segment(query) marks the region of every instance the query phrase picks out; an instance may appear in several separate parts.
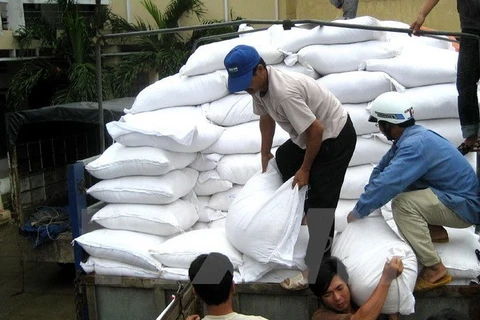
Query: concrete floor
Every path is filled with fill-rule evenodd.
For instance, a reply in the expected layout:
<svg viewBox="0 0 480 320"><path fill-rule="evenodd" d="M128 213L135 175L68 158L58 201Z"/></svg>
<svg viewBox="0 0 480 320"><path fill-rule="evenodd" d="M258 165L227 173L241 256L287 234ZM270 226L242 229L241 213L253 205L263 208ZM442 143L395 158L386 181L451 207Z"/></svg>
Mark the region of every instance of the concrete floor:
<svg viewBox="0 0 480 320"><path fill-rule="evenodd" d="M75 275L73 265L61 266L55 263L25 262L23 268L23 273L18 243L19 235L17 226L12 223L0 225L0 320L25 320L29 319L44 320L60 319L65 320L76 319L73 279Z"/></svg>

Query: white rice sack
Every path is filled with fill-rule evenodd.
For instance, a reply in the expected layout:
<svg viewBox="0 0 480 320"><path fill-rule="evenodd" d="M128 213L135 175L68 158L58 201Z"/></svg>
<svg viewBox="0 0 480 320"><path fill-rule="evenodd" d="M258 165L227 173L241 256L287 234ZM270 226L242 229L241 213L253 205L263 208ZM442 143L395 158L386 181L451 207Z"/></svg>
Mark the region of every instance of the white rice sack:
<svg viewBox="0 0 480 320"><path fill-rule="evenodd" d="M285 72L291 72L300 73L308 76L314 79L317 79L321 76L310 66L305 66L299 63L296 63L292 65L287 65L285 62L281 62L283 63L273 65L274 68L281 70Z"/></svg>
<svg viewBox="0 0 480 320"><path fill-rule="evenodd" d="M357 135L362 135L379 132L379 128L373 123L368 121L370 114L367 110L367 103L363 103L361 104L344 104L343 106L349 114Z"/></svg>
<svg viewBox="0 0 480 320"><path fill-rule="evenodd" d="M232 126L251 121L259 120L259 116L253 113L253 104L251 95L247 94L232 94L202 106L204 110L206 118L218 125L225 126Z"/></svg>
<svg viewBox="0 0 480 320"><path fill-rule="evenodd" d="M201 108L195 107L176 107L137 114L126 114L118 121L114 121L116 130L109 132L114 140L120 135L131 131L135 131L146 134L168 137L181 144L188 145L192 143L193 137L197 129L197 123L205 121Z"/></svg>
<svg viewBox="0 0 480 320"><path fill-rule="evenodd" d="M227 180L233 183L243 185L247 183L247 181L259 171L261 170L261 153L256 153L254 154L232 154L226 155L220 160L218 165L216 169L221 179Z"/></svg>
<svg viewBox="0 0 480 320"><path fill-rule="evenodd" d="M298 52L297 57L298 61L302 64L311 66L321 75L359 70L362 62L368 59L385 59L397 56L400 52L399 48L391 43L373 40L369 41L349 44L327 45L313 45L305 47ZM367 69L367 71L384 71L382 70L371 70ZM392 76L397 80L396 76Z"/></svg>
<svg viewBox="0 0 480 320"><path fill-rule="evenodd" d="M356 146L350 162L348 166L356 166L361 165L378 163L385 154L391 147L391 143L387 143L387 141L383 141L380 134L371 134L369 135L358 136Z"/></svg>
<svg viewBox="0 0 480 320"><path fill-rule="evenodd" d="M335 212L335 230L338 232L343 232L347 226L348 225L347 221L347 217L350 212L352 211L356 204L358 200L359 199L339 199Z"/></svg>
<svg viewBox="0 0 480 320"><path fill-rule="evenodd" d="M258 153L261 151L261 135L259 127L259 121L253 121L225 128L225 130L218 140L210 146L201 152L208 154L209 153L217 153L227 155L227 154ZM278 125L277 124L272 145L272 147L279 146L289 139L289 134Z"/></svg>
<svg viewBox="0 0 480 320"><path fill-rule="evenodd" d="M353 104L364 103L372 101L381 94L391 91L397 91L401 92L405 89L387 74L383 72L349 71L351 72L335 73L327 75L316 81L325 87L334 94L337 99L342 103L349 103Z"/></svg>
<svg viewBox="0 0 480 320"><path fill-rule="evenodd" d="M189 231L196 230L209 229L210 227L210 226L208 222L204 222L198 221L199 222L195 223Z"/></svg>
<svg viewBox="0 0 480 320"><path fill-rule="evenodd" d="M208 123L204 120L199 120L189 116L188 114L176 120L173 118L166 118L160 113L153 112L134 115L131 117L124 117L119 121L107 122L106 127L111 137L115 140L123 145L132 147L143 146L149 146L175 152L181 152L192 153L197 152L206 148L213 144L222 134L225 128ZM155 123L155 119L162 119L160 123Z"/></svg>
<svg viewBox="0 0 480 320"><path fill-rule="evenodd" d="M226 218L220 218L222 219L215 220L210 222L209 224L209 228L211 229L215 229L217 228L225 230L225 228ZM225 212L225 217L227 213L228 212Z"/></svg>
<svg viewBox="0 0 480 320"><path fill-rule="evenodd" d="M198 152L200 153L197 153L195 158L193 162L189 165L189 167L197 170L198 171L207 171L215 169L217 167L218 163L223 156L223 155L213 153L211 154L205 154Z"/></svg>
<svg viewBox="0 0 480 320"><path fill-rule="evenodd" d="M243 262L241 253L230 244L226 235L225 230L217 228L215 229L207 229L190 231L176 236L159 245L155 249L151 249L150 252L160 263L168 267L183 268L189 268L192 261L200 254L208 254L212 252L218 252L227 256L236 270Z"/></svg>
<svg viewBox="0 0 480 320"><path fill-rule="evenodd" d="M332 254L345 264L349 277L349 285L353 302L361 307L370 297L378 284L381 277L386 260L394 255L402 257L404 269L401 275L391 283L386 299L381 312L387 314L399 313L406 316L415 312L415 299L412 293L417 279L417 259L412 249L391 230L379 212L349 224L344 231L335 237L332 250Z"/></svg>
<svg viewBox="0 0 480 320"><path fill-rule="evenodd" d="M455 83L448 83L446 84L442 84L425 86L408 89L404 91L405 96L414 107L414 116L416 120L447 118L458 118L458 94Z"/></svg>
<svg viewBox="0 0 480 320"><path fill-rule="evenodd" d="M195 158L195 154L191 153L178 153L151 147L127 147L115 142L103 152L100 157L86 165L85 169L92 175L99 179L110 179L125 176L140 175L161 175L176 169L181 169L192 163Z"/></svg>
<svg viewBox="0 0 480 320"><path fill-rule="evenodd" d="M458 57L458 53L454 51L441 49L429 46L406 46L400 55L390 59L378 58L370 58L362 63L359 68L360 70L373 71L382 71L387 73L401 84L407 88L446 83L454 83L456 80L456 71Z"/></svg>
<svg viewBox="0 0 480 320"><path fill-rule="evenodd" d="M135 232L122 230L99 229L82 235L74 239L87 253L91 256L112 260L154 271L161 270L162 266L149 252L149 250L155 248L166 240L167 238L154 235Z"/></svg>
<svg viewBox="0 0 480 320"><path fill-rule="evenodd" d="M445 227L449 236L449 241L446 243L433 243L443 263L447 269L448 274L452 276L454 280L465 279L478 282L478 277L480 274L480 262L475 254L475 250L480 248L480 236L475 233L475 226L471 226L471 227L460 229ZM398 228L393 219L386 222L398 236L404 238L399 232Z"/></svg>
<svg viewBox="0 0 480 320"><path fill-rule="evenodd" d="M194 193L199 196L206 196L214 194L220 192L226 191L232 188L233 185L231 181L221 179L216 170L211 170L209 171L201 172L198 177L197 181L193 189Z"/></svg>
<svg viewBox="0 0 480 320"><path fill-rule="evenodd" d="M229 94L227 87L227 72L224 70L191 77L183 76L177 74L161 79L142 90L137 96L131 108L123 110L126 113L134 114L148 111L152 111L172 107L199 105L208 102L216 100Z"/></svg>
<svg viewBox="0 0 480 320"><path fill-rule="evenodd" d="M189 57L185 65L181 68L180 73L185 76L191 76L203 74L208 74L217 70L224 70L224 60L227 54L236 46L241 44L254 46L257 50L259 54L267 64L275 64L281 62L283 58L283 54L271 45L269 41L265 41L265 37L262 37L257 34L254 36L247 36L211 43L198 47L194 53ZM264 31L264 35L268 37L267 31ZM208 101L216 100L215 98ZM257 32L261 33L262 31Z"/></svg>
<svg viewBox="0 0 480 320"><path fill-rule="evenodd" d="M416 124L424 126L424 127L433 131L442 136L449 141L455 146L460 145L464 140L461 133L461 128L460 123L458 119L432 119L426 120L417 121Z"/></svg>
<svg viewBox="0 0 480 320"><path fill-rule="evenodd" d="M220 210L226 212L228 212L230 206L233 201L237 195L241 190L244 186L236 184L230 189L229 190L213 194L210 198L208 203L208 207L213 209L216 210Z"/></svg>
<svg viewBox="0 0 480 320"><path fill-rule="evenodd" d="M269 262L271 263L263 263L259 262L245 254L243 256L243 264L239 268L239 272L241 276L242 283L246 283L255 282L263 276L275 268L275 263Z"/></svg>
<svg viewBox="0 0 480 320"><path fill-rule="evenodd" d="M198 199L197 210L199 218L199 222L206 223L224 218L226 217L226 212L221 210L215 209L213 209L209 207L209 203L211 198L211 196L198 196ZM208 224L207 227L208 229Z"/></svg>
<svg viewBox="0 0 480 320"><path fill-rule="evenodd" d="M152 204L165 204L170 203L188 194L193 188L197 180L198 173L195 169L188 168L178 170L174 170L160 176L131 176L99 181L87 190L87 194L89 194L96 199L109 203L129 203Z"/></svg>
<svg viewBox="0 0 480 320"><path fill-rule="evenodd" d="M225 226L229 240L238 250L260 262L274 262L288 265L292 263L295 244L297 240L302 217L306 188L300 190L296 187L292 189L292 178L284 183L278 171L275 160L271 160L265 173L258 173L252 177L237 195L230 207Z"/></svg>
<svg viewBox="0 0 480 320"><path fill-rule="evenodd" d="M98 275L115 276L135 277L144 278L159 278L161 273L161 272L157 270L155 271L132 265L99 257L90 256L86 262L80 262L80 265L86 273L94 273Z"/></svg>
<svg viewBox="0 0 480 320"><path fill-rule="evenodd" d="M308 268L307 267L304 260L305 259L306 251L309 239L309 235L308 228L307 226L301 226L300 229L296 244L295 245L294 249L293 262L293 267L301 270L305 270Z"/></svg>
<svg viewBox="0 0 480 320"><path fill-rule="evenodd" d="M179 199L171 203L162 205L140 204L108 204L93 215L90 221L94 221L106 228L111 229L127 230L163 236L170 236L178 233L183 232L191 227L197 222L198 218L196 207L190 202Z"/></svg>
<svg viewBox="0 0 480 320"><path fill-rule="evenodd" d="M164 267L162 270L159 278L161 279L175 281L183 281L187 282L189 281L188 272L188 268L176 268Z"/></svg>
<svg viewBox="0 0 480 320"><path fill-rule="evenodd" d="M287 278L292 278L298 275L299 271L298 269L274 269L266 274L255 282L262 283L276 283L280 284L281 282Z"/></svg>
<svg viewBox="0 0 480 320"><path fill-rule="evenodd" d="M247 255L243 255L243 259L244 263L239 267L239 272L242 277L243 282L255 282L271 271L277 269L275 270L284 269L288 266L277 264L272 262L266 263L261 263L252 258ZM309 238L308 227L306 226L301 226L298 238L294 248L294 253L293 260L290 264L293 268L301 270L305 270L307 268L304 261L307 246Z"/></svg>
<svg viewBox="0 0 480 320"><path fill-rule="evenodd" d="M371 163L363 165L348 167L345 176L343 184L341 189L340 196L341 199L359 199L361 194L364 192L364 188L368 183L370 175L374 167Z"/></svg>
<svg viewBox="0 0 480 320"><path fill-rule="evenodd" d="M328 26L317 26L311 29L304 29L299 27L295 27L290 30L284 30L281 25L274 25L269 28L271 36L271 40L273 45L282 50L294 53L307 46L317 44L324 44L328 45L335 44L342 44L367 41L370 40L380 40L384 38L384 32L382 31L356 29L354 28L347 28ZM355 24L369 26L379 26L378 19L367 16L346 20L336 20L332 22L348 25Z"/></svg>
<svg viewBox="0 0 480 320"><path fill-rule="evenodd" d="M427 45L443 49L454 50L451 42L447 41L448 37L444 36L435 36L447 40L442 40L425 36L411 36L407 33L393 32L389 32L385 32L386 41L395 42L402 46L411 45ZM410 26L404 22L394 21L379 21L380 26L384 27L397 28L401 28L406 30L411 31Z"/></svg>

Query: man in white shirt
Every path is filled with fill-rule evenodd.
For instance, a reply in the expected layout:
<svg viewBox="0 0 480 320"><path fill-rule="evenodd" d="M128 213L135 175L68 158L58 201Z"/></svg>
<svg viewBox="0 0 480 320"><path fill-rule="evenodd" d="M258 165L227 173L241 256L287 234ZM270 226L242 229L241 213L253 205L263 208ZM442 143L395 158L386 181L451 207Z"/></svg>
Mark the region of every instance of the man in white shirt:
<svg viewBox="0 0 480 320"><path fill-rule="evenodd" d="M233 306L232 297L235 291L235 285L233 278L234 268L228 257L220 253L212 252L213 253L199 255L191 264L189 270L189 278L192 283L194 293L205 303L207 315L201 319L208 320L268 320L260 316L252 316L240 314L233 311ZM186 320L201 320L199 315L191 315Z"/></svg>
<svg viewBox="0 0 480 320"><path fill-rule="evenodd" d="M284 182L294 177L292 187L308 187L305 209L310 237L306 250L305 263L308 269L294 277L285 279L281 284L283 288L291 290L307 289L309 276L313 281L323 258L329 257L334 234L334 213L337 206L345 174L356 145L356 133L348 113L337 98L328 90L312 78L296 72L284 72L271 66L267 66L255 48L245 45L238 45L231 50L223 60L228 73L228 89L232 92L247 91L253 98L253 112L260 116L262 173L266 171L269 160L274 157L271 151L276 124L289 133L290 138L277 149L275 156L276 163Z"/></svg>

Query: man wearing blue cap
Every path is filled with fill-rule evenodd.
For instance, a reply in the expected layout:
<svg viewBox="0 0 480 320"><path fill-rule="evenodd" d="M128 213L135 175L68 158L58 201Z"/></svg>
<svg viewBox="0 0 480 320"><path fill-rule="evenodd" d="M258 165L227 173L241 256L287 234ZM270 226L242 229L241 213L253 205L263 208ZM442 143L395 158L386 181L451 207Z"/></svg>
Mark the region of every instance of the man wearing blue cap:
<svg viewBox="0 0 480 320"><path fill-rule="evenodd" d="M310 272L311 279L315 279L323 257L330 256L330 248L334 230L334 215L346 171L356 145L356 132L346 111L335 96L313 79L300 73L285 72L266 65L255 48L245 45L239 45L232 49L223 60L228 73L228 88L231 92L246 91L253 97L253 112L260 116L262 172L266 171L268 162L273 156L271 150L276 123L290 134L290 139L278 148L275 158L284 182L294 177L292 188L297 184L299 188L309 185L309 189L305 203L310 237L306 253L305 262L309 269L295 277L282 282L282 287L294 290L308 288L308 278Z"/></svg>

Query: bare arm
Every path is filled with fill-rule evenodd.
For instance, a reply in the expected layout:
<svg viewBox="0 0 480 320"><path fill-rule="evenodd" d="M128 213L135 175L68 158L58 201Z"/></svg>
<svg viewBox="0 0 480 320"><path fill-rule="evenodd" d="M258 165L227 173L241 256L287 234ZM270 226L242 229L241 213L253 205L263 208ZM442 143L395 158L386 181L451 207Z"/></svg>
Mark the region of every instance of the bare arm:
<svg viewBox="0 0 480 320"><path fill-rule="evenodd" d="M308 185L309 179L310 170L313 162L319 151L323 138L324 127L322 123L317 119L306 129L306 147L304 159L302 164L300 168L296 173L293 181L292 188L297 184L299 188Z"/></svg>
<svg viewBox="0 0 480 320"><path fill-rule="evenodd" d="M403 264L401 260L397 257L393 257L390 263L386 263L379 283L370 297L365 304L361 306L358 310L351 318L351 320L373 320L377 319L380 314L390 287L392 281L400 275L403 271Z"/></svg>
<svg viewBox="0 0 480 320"><path fill-rule="evenodd" d="M422 6L416 20L410 25L410 28L413 29L414 33L418 31L423 24L425 20L425 19L434 7L438 4L439 0L425 0L425 1Z"/></svg>
<svg viewBox="0 0 480 320"><path fill-rule="evenodd" d="M268 161L273 158L273 154L271 152L271 148L273 143L273 139L275 131L276 123L270 115L267 114L260 116L260 123L259 123L262 140L261 143L261 153L262 169L262 173L266 171L268 165Z"/></svg>

